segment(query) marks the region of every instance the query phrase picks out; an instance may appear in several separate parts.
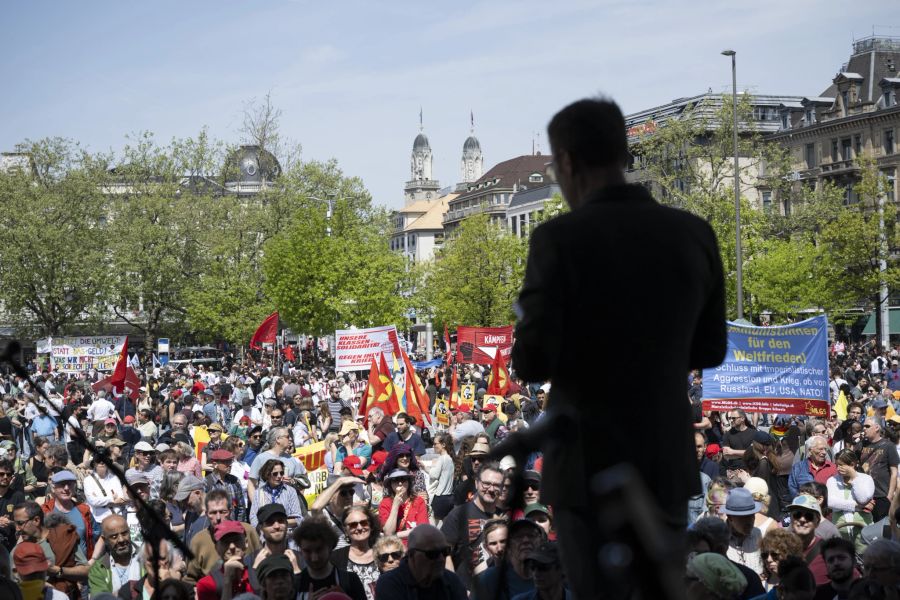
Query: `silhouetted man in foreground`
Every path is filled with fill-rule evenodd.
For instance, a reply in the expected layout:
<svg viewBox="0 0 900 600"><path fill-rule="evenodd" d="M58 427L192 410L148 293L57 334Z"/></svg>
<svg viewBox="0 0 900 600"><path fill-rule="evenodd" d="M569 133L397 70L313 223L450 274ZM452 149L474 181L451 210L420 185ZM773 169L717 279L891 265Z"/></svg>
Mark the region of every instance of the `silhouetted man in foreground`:
<svg viewBox="0 0 900 600"><path fill-rule="evenodd" d="M603 571L593 566L604 539L597 522L597 503L590 490L593 476L620 462L632 465L642 477L666 530L677 532L685 530L688 498L700 492L687 391L689 370L719 365L725 356L726 340L723 273L716 238L708 224L693 214L659 205L643 186L626 184L623 171L628 155L624 118L618 106L610 100L581 100L555 114L548 128L557 180L572 211L546 222L532 232L525 279L517 307L518 320L512 359L517 374L528 382L550 380L549 414L566 412L573 417L566 433L544 443L542 502L554 506L562 557L574 595L581 600L607 597ZM610 395L598 394L595 372L629 374L639 368L653 377L630 401L635 411L625 415ZM633 426L641 413L652 417L640 421L642 436L635 440Z"/></svg>

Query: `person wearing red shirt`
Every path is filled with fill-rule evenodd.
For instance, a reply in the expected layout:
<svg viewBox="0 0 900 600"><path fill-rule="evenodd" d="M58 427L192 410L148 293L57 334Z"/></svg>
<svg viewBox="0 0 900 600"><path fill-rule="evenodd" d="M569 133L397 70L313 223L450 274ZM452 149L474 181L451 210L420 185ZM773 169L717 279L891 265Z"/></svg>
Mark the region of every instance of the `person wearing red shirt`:
<svg viewBox="0 0 900 600"><path fill-rule="evenodd" d="M804 549L803 557L807 566L813 575L817 586L823 585L829 582L827 566L822 555L822 548L823 540L815 534L816 530L822 517L821 509L816 499L808 495L798 495L787 508L791 518L790 530L800 538Z"/></svg>
<svg viewBox="0 0 900 600"><path fill-rule="evenodd" d="M209 574L199 580L196 586L196 600L229 600L240 594L254 592L249 580L249 572L243 560L246 548L246 542L245 531L240 522L225 520L216 525L214 536L217 551L221 560L212 570Z"/></svg>
<svg viewBox="0 0 900 600"><path fill-rule="evenodd" d="M425 500L420 496L411 493L414 477L409 471L402 469L394 469L384 480L385 496L379 506L378 511L383 531L387 535L397 535L406 544L406 539L415 526L429 523Z"/></svg>

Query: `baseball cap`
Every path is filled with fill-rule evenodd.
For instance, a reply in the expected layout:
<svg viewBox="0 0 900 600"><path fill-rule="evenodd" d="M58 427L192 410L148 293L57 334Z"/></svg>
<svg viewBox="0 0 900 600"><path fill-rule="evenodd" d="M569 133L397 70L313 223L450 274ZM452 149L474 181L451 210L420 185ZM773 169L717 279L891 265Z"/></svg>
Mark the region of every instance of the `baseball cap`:
<svg viewBox="0 0 900 600"><path fill-rule="evenodd" d="M551 541L547 541L540 544L528 553L526 557L527 560L531 560L543 564L555 564L559 562L559 554L557 544Z"/></svg>
<svg viewBox="0 0 900 600"><path fill-rule="evenodd" d="M16 571L19 575L26 576L38 572L47 571L50 566L42 548L38 544L31 542L21 542L15 548L13 554L13 561Z"/></svg>
<svg viewBox="0 0 900 600"><path fill-rule="evenodd" d="M875 399L872 403L872 407L878 409L882 409L887 408L888 404L884 398L879 397Z"/></svg>
<svg viewBox="0 0 900 600"><path fill-rule="evenodd" d="M706 448L705 453L707 458L712 459L718 454L722 451L720 445L712 443L714 444L709 444Z"/></svg>
<svg viewBox="0 0 900 600"><path fill-rule="evenodd" d="M542 479L541 473L534 470L526 470L523 474L523 481L527 483L527 482L531 482L536 483L540 486Z"/></svg>
<svg viewBox="0 0 900 600"><path fill-rule="evenodd" d="M497 409L497 405L494 403L489 403L484 406L481 410L483 412L495 412Z"/></svg>
<svg viewBox="0 0 900 600"><path fill-rule="evenodd" d="M223 426L216 422L214 422L207 426L207 431L217 431L221 432L224 431Z"/></svg>
<svg viewBox="0 0 900 600"><path fill-rule="evenodd" d="M240 417L239 422L242 425L251 423L250 422L250 418L245 415Z"/></svg>
<svg viewBox="0 0 900 600"><path fill-rule="evenodd" d="M134 445L134 451L151 452L157 452L156 448L155 448L146 441L141 441Z"/></svg>
<svg viewBox="0 0 900 600"><path fill-rule="evenodd" d="M339 436L347 435L350 431L358 431L359 429L358 425L352 421L344 421L340 430Z"/></svg>
<svg viewBox="0 0 900 600"><path fill-rule="evenodd" d="M218 449L211 453L210 458L213 461L232 461L234 458L234 454L228 450L222 449Z"/></svg>
<svg viewBox="0 0 900 600"><path fill-rule="evenodd" d="M150 479L147 474L143 472L136 469L129 469L126 473L126 479L128 483L132 485L141 484L150 484Z"/></svg>
<svg viewBox="0 0 900 600"><path fill-rule="evenodd" d="M173 498L177 501L184 501L194 490L201 490L205 489L204 482L192 474L187 474L180 481L176 492Z"/></svg>
<svg viewBox="0 0 900 600"><path fill-rule="evenodd" d="M115 425L117 423L115 419L113 418L107 418L104 422L105 425L111 424Z"/></svg>
<svg viewBox="0 0 900 600"><path fill-rule="evenodd" d="M229 520L220 522L215 528L214 535L215 541L220 541L225 535L234 534L246 535L243 527L240 522Z"/></svg>
<svg viewBox="0 0 900 600"><path fill-rule="evenodd" d="M528 505L524 509L524 514L527 518L531 513L538 512L542 513L548 516L552 516L547 506L543 504L539 503L533 503Z"/></svg>
<svg viewBox="0 0 900 600"><path fill-rule="evenodd" d="M360 457L355 455L346 456L342 462L343 467L347 468L353 475L358 476L362 475L363 471L362 466L362 461Z"/></svg>
<svg viewBox="0 0 900 600"><path fill-rule="evenodd" d="M256 568L257 579L262 582L271 574L284 571L293 574L293 567L289 559L283 553L266 557Z"/></svg>
<svg viewBox="0 0 900 600"><path fill-rule="evenodd" d="M765 445L772 445L773 440L770 434L764 431L756 430L753 436L753 441Z"/></svg>
<svg viewBox="0 0 900 600"><path fill-rule="evenodd" d="M77 481L75 474L68 470L63 470L58 472L51 476L51 483L55 484L59 484L71 481Z"/></svg>
<svg viewBox="0 0 900 600"><path fill-rule="evenodd" d="M808 510L815 512L821 517L822 515L821 508L817 500L811 496L806 494L802 494L795 497L791 503L787 508L788 511L797 508L797 509Z"/></svg>
<svg viewBox="0 0 900 600"><path fill-rule="evenodd" d="M135 422L135 417L131 415L128 415L124 417L123 422L126 424L131 424Z"/></svg>
<svg viewBox="0 0 900 600"><path fill-rule="evenodd" d="M287 517L286 509L281 503L272 503L271 504L267 504L260 507L257 513L258 522L262 524L266 523L272 516L280 515Z"/></svg>

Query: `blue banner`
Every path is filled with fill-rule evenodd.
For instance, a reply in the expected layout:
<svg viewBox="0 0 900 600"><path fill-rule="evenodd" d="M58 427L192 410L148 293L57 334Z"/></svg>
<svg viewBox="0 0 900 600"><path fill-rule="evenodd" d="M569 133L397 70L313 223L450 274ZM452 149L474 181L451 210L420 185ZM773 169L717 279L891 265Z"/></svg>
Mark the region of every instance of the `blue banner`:
<svg viewBox="0 0 900 600"><path fill-rule="evenodd" d="M444 361L440 358L438 359L434 359L430 361L421 361L423 362L410 361L414 369L419 370L426 370L430 368L437 367L441 366Z"/></svg>
<svg viewBox="0 0 900 600"><path fill-rule="evenodd" d="M830 411L827 318L823 315L785 326L760 327L728 322L728 347L725 361L717 367L703 370L703 410L722 411L740 408L744 411L783 414L802 414L827 418Z"/></svg>

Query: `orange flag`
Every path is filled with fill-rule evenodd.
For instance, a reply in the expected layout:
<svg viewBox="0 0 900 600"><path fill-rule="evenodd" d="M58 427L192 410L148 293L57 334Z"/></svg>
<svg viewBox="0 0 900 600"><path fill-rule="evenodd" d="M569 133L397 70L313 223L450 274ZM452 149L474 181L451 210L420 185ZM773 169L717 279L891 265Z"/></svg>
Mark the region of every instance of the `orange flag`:
<svg viewBox="0 0 900 600"><path fill-rule="evenodd" d="M486 393L489 395L494 395L505 396L509 390L510 384L509 372L501 353L501 349L498 347L493 363Z"/></svg>
<svg viewBox="0 0 900 600"><path fill-rule="evenodd" d="M459 391L458 372L455 364L452 368L452 373L450 393L449 408L450 412L455 412L459 406Z"/></svg>
<svg viewBox="0 0 900 600"><path fill-rule="evenodd" d="M415 371L408 356L405 352L401 351L406 374L406 403L407 413L425 423L430 421L430 400Z"/></svg>
<svg viewBox="0 0 900 600"><path fill-rule="evenodd" d="M378 389L378 395L375 399L373 405L382 409L387 416L400 412L400 408L393 382L391 371L389 370L383 352L380 358L380 366L378 378L380 386Z"/></svg>

